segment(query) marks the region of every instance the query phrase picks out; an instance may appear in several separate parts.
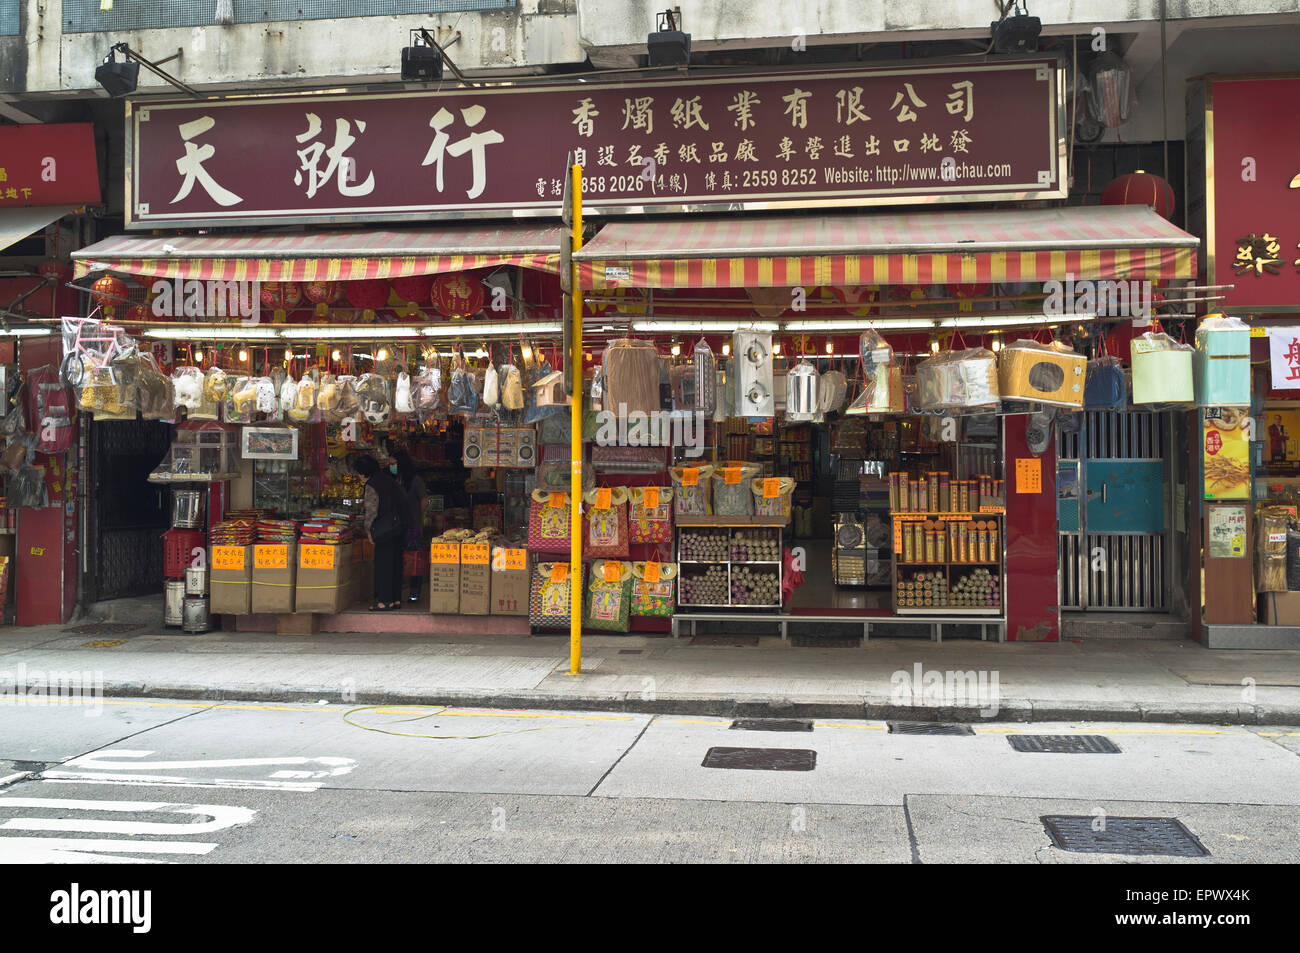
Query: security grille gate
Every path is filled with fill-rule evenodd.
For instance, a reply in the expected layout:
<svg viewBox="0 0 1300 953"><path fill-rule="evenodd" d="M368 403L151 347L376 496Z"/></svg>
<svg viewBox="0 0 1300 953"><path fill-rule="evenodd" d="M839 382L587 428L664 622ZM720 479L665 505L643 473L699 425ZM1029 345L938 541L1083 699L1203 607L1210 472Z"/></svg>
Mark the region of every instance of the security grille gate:
<svg viewBox="0 0 1300 953"><path fill-rule="evenodd" d="M1058 503L1058 603L1062 609L1167 611L1168 518L1165 491L1170 425L1168 413L1092 411L1082 413L1078 432L1057 434L1059 485L1063 490Z"/></svg>

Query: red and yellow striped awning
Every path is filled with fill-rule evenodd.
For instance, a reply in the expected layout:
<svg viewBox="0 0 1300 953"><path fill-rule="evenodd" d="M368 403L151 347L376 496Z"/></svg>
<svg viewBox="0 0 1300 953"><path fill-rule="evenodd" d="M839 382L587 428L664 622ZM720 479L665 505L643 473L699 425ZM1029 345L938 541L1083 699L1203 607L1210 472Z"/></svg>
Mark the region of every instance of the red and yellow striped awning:
<svg viewBox="0 0 1300 953"><path fill-rule="evenodd" d="M1197 238L1177 228L1145 206L1090 206L1066 208L754 217L621 220L610 222L576 254L581 287L588 290L623 288L718 288L1010 282L1039 282L1055 279L1142 279L1154 281L1195 278Z"/></svg>
<svg viewBox="0 0 1300 953"><path fill-rule="evenodd" d="M76 277L103 270L145 277L232 281L334 281L444 273L491 266L512 265L559 273L561 233L559 227L509 222L505 224L433 228L163 236L120 235L102 241L73 253Z"/></svg>

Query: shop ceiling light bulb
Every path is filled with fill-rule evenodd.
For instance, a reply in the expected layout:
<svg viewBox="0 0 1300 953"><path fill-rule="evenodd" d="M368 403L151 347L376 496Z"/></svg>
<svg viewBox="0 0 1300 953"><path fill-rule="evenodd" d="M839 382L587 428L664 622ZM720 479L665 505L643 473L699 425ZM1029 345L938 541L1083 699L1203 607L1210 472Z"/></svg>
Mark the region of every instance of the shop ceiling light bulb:
<svg viewBox="0 0 1300 953"><path fill-rule="evenodd" d="M241 348L238 352L238 360L242 363L248 361L248 350Z"/></svg>
<svg viewBox="0 0 1300 953"><path fill-rule="evenodd" d="M377 360L382 362L387 360L389 356L389 351L385 348L380 348L377 353Z"/></svg>
<svg viewBox="0 0 1300 953"><path fill-rule="evenodd" d="M196 349L193 353L193 357L194 361L198 362L202 362L203 358L203 353L201 349Z"/></svg>
<svg viewBox="0 0 1300 953"><path fill-rule="evenodd" d="M331 359L336 362L341 361L341 351L337 348L332 351L331 355Z"/></svg>
<svg viewBox="0 0 1300 953"><path fill-rule="evenodd" d="M671 348L671 353L674 357L679 356L681 352L681 348L679 344L673 344Z"/></svg>
<svg viewBox="0 0 1300 953"><path fill-rule="evenodd" d="M729 355L730 351L730 343L723 343L721 352L723 356Z"/></svg>
<svg viewBox="0 0 1300 953"><path fill-rule="evenodd" d="M937 354L940 348L939 341L936 339L932 339L930 343L930 351Z"/></svg>
<svg viewBox="0 0 1300 953"><path fill-rule="evenodd" d="M293 360L293 352L291 348L286 348L284 352L284 360L287 362Z"/></svg>
<svg viewBox="0 0 1300 953"><path fill-rule="evenodd" d="M772 350L774 355L779 355L781 352L781 343L777 342L773 344Z"/></svg>
<svg viewBox="0 0 1300 953"><path fill-rule="evenodd" d="M834 347L833 342L829 341L826 344L826 354L834 354Z"/></svg>

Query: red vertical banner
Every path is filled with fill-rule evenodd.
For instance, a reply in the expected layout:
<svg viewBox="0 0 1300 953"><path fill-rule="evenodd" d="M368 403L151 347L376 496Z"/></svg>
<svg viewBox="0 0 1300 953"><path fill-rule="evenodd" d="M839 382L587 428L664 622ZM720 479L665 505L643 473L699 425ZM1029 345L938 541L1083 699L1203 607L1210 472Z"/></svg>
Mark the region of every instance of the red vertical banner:
<svg viewBox="0 0 1300 953"><path fill-rule="evenodd" d="M1042 454L1036 455L1029 450L1026 440L1028 415L1014 415L1005 417L1006 517L1006 590L1007 638L1012 641L1060 641L1060 615L1058 601L1058 536L1055 450L1051 442ZM1017 473L1032 473L1036 468L1018 461L1038 462L1033 485L1018 485Z"/></svg>

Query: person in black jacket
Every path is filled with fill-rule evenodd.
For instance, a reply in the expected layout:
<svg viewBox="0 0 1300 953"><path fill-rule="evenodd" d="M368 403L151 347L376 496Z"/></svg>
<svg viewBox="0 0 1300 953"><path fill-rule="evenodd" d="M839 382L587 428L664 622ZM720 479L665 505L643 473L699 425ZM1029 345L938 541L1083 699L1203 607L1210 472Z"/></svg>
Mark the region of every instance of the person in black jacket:
<svg viewBox="0 0 1300 953"><path fill-rule="evenodd" d="M425 537L423 523L424 502L427 495L426 484L416 472L414 463L406 450L398 450L393 455L397 468L397 481L405 495L408 509L404 561L409 561L414 568L422 565L419 555L428 551L428 541ZM410 591L409 602L419 603L423 578L428 572L427 566L420 572L407 575Z"/></svg>
<svg viewBox="0 0 1300 953"><path fill-rule="evenodd" d="M366 479L364 499L364 521L365 529L374 546L374 601L370 611L391 611L400 607L402 559L407 529L407 505L403 491L392 475L380 467L372 456L360 456L353 461L353 470Z"/></svg>

